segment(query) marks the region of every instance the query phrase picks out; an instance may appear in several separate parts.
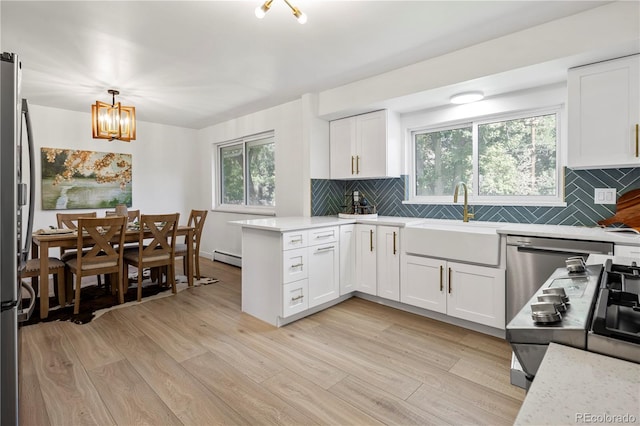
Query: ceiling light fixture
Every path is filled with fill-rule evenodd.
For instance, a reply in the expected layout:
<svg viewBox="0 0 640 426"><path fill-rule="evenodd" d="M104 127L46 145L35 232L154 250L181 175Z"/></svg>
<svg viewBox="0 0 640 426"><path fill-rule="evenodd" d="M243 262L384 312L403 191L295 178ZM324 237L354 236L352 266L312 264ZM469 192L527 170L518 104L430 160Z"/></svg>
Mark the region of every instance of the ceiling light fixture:
<svg viewBox="0 0 640 426"><path fill-rule="evenodd" d="M307 22L307 16L296 7L291 4L288 0L283 0L289 7L299 23L303 24ZM260 19L264 18L264 17L271 7L273 0L266 0L263 4L255 9L255 13L256 17Z"/></svg>
<svg viewBox="0 0 640 426"><path fill-rule="evenodd" d="M96 105L92 105L92 127L94 139L107 139L111 141L115 139L128 142L136 139L135 107L129 106L123 106L119 103L115 103L115 96L120 94L118 90L110 89L107 92L112 95L112 105L100 101L96 101Z"/></svg>
<svg viewBox="0 0 640 426"><path fill-rule="evenodd" d="M450 102L454 104L463 104L475 102L484 99L484 94L480 91L473 91L471 92L466 92L454 95L450 97Z"/></svg>

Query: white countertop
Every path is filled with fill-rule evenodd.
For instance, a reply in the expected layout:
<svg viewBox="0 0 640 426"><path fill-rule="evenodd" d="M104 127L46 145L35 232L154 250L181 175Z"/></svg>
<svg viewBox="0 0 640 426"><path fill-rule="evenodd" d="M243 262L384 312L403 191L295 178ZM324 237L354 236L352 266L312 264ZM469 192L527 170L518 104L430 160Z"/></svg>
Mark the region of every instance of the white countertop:
<svg viewBox="0 0 640 426"><path fill-rule="evenodd" d="M274 217L234 221L228 223L250 228L282 232L301 229L341 225L355 223L404 227L426 223L433 225L441 224L448 225L453 224L465 226L461 220L439 219L412 217L381 216L371 219L360 218L354 219L341 219L336 216L315 216L313 217ZM603 228L559 225L522 224L493 222L471 221L467 226L474 227L481 227L486 224L500 234L544 237L609 242L628 245L640 246L640 234L628 232L616 232L608 231Z"/></svg>
<svg viewBox="0 0 640 426"><path fill-rule="evenodd" d="M267 230L278 232L283 232L301 229L305 229L349 224L358 223L404 227L409 224L424 221L424 218L389 217L385 216L369 219L341 219L336 216L316 216L312 217L275 217L234 221L228 223L248 228Z"/></svg>
<svg viewBox="0 0 640 426"><path fill-rule="evenodd" d="M514 425L584 424L623 423L640 424L640 364L633 363L557 344L551 342L515 421Z"/></svg>

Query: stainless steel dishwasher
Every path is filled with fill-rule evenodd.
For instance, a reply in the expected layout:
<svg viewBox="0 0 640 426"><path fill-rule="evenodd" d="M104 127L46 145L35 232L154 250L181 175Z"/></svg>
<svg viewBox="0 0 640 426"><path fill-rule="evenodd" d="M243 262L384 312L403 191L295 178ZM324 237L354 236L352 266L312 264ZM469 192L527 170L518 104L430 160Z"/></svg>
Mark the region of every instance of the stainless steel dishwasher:
<svg viewBox="0 0 640 426"><path fill-rule="evenodd" d="M508 324L524 305L555 270L560 267L564 267L566 258L574 256L582 256L585 261L589 254L613 254L613 243L550 238L508 235L506 253L506 323Z"/></svg>

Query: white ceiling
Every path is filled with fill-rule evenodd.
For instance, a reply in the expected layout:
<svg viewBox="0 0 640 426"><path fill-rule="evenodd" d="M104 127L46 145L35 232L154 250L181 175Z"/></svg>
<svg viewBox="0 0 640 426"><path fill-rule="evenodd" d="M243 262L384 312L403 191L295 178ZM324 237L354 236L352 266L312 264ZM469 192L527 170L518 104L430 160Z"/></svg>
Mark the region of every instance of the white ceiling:
<svg viewBox="0 0 640 426"><path fill-rule="evenodd" d="M299 98L302 94L322 91L440 55L608 3L600 1L364 1L292 0L308 17L307 25L298 24L283 0L276 0L264 19L258 20L253 13L260 0L224 1L1 1L0 5L1 31L0 50L18 53L23 63L23 95L34 104L87 112L96 100L109 101L108 88L121 90L119 99L125 105L134 105L139 120L161 123L197 129Z"/></svg>

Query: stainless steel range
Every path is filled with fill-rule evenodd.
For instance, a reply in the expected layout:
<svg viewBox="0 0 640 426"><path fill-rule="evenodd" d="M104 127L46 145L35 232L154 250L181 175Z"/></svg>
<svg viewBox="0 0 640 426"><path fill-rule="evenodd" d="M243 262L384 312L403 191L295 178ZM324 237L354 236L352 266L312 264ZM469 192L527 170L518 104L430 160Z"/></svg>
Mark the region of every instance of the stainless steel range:
<svg viewBox="0 0 640 426"><path fill-rule="evenodd" d="M518 361L512 369L512 383L526 389L534 378L550 341L635 362L640 363L640 268L633 264L629 266L614 264L608 259L604 265L591 265L581 268L567 262L568 268L558 268L508 324L505 333ZM524 373L525 379L518 375L518 366Z"/></svg>

